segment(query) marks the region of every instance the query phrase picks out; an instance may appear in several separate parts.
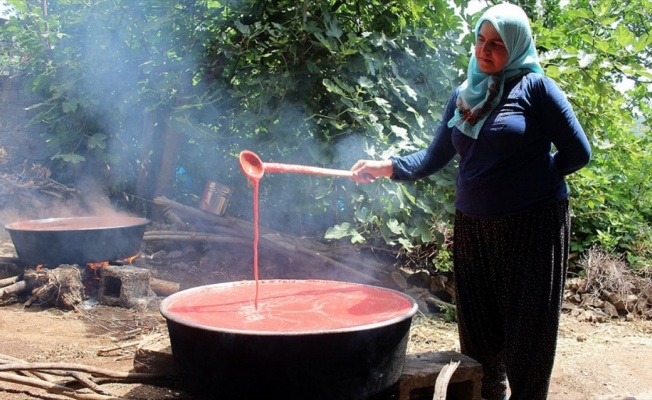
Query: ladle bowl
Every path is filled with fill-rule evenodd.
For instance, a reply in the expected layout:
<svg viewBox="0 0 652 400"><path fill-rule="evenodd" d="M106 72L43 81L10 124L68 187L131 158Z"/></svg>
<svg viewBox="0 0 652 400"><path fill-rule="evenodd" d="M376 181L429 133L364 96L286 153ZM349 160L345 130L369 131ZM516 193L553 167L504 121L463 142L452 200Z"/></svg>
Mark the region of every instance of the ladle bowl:
<svg viewBox="0 0 652 400"><path fill-rule="evenodd" d="M340 177L347 177L352 178L352 172L347 170L333 169L293 164L275 163L265 163L253 152L249 150L243 150L239 156L239 162L242 172L248 177L253 180L260 180L263 176L265 172L272 173L297 173L323 176Z"/></svg>
<svg viewBox="0 0 652 400"><path fill-rule="evenodd" d="M239 156L239 164L242 171L246 176L253 180L259 180L263 177L265 168L264 164L260 158L253 152L249 150L242 150Z"/></svg>

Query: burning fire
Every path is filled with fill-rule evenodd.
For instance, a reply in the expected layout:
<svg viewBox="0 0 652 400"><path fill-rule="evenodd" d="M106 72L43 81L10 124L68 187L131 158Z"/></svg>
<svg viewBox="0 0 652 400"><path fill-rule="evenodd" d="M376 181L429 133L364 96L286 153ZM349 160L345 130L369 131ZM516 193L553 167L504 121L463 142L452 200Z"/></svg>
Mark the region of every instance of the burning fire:
<svg viewBox="0 0 652 400"><path fill-rule="evenodd" d="M107 266L111 265L111 261L102 261L104 262L91 263L87 263L87 266L94 271L103 267L107 267ZM126 258L122 260L120 260L120 263L129 264L131 264L136 258L140 256L140 253L138 253L134 255Z"/></svg>
<svg viewBox="0 0 652 400"><path fill-rule="evenodd" d="M102 261L104 262L89 263L85 264L94 271L101 268L111 265L112 261ZM140 252L134 255L118 261L121 264L131 264L134 260L140 256ZM35 267L35 271L40 271L46 264L40 264Z"/></svg>
<svg viewBox="0 0 652 400"><path fill-rule="evenodd" d="M94 271L103 267L106 267L110 265L111 264L107 261L103 261L105 262L91 263L87 263L87 266Z"/></svg>
<svg viewBox="0 0 652 400"><path fill-rule="evenodd" d="M103 267L107 267L112 264L112 261L104 261L102 262L92 263L88 263L86 264L88 268L90 268L93 272L95 279L99 279L98 273L97 271ZM136 254L119 261L118 263L121 264L131 264L133 260L139 257L140 253Z"/></svg>

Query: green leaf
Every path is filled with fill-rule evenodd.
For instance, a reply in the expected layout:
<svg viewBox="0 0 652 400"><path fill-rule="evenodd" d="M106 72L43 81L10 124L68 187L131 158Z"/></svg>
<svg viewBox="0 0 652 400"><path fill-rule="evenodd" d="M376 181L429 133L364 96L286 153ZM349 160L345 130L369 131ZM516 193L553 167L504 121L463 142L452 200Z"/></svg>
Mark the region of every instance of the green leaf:
<svg viewBox="0 0 652 400"><path fill-rule="evenodd" d="M82 162L86 161L86 158L80 155L71 153L63 154L59 153L51 157L52 160L58 159L74 164L78 164Z"/></svg>
<svg viewBox="0 0 652 400"><path fill-rule="evenodd" d="M63 112L67 114L76 111L78 106L78 102L73 100L69 100L71 101L66 101L62 103L62 108Z"/></svg>
<svg viewBox="0 0 652 400"><path fill-rule="evenodd" d="M433 237L431 231L431 226L427 224L426 219L419 219L416 224L416 228L411 232L412 236L418 237L422 243L428 243L432 241Z"/></svg>
<svg viewBox="0 0 652 400"><path fill-rule="evenodd" d="M345 94L340 87L336 85L329 79L323 79L322 83L329 91L339 95L341 96L345 96Z"/></svg>
<svg viewBox="0 0 652 400"><path fill-rule="evenodd" d="M347 222L328 228L324 236L327 239L341 239L345 237L351 236L354 231L355 231L351 224Z"/></svg>
<svg viewBox="0 0 652 400"><path fill-rule="evenodd" d="M403 139L408 140L408 134L407 129L393 125L391 125L391 130L394 134Z"/></svg>
<svg viewBox="0 0 652 400"><path fill-rule="evenodd" d="M242 23L238 20L236 19L234 22L234 24L237 30L241 33L247 36L250 35L251 31L249 25L246 25Z"/></svg>
<svg viewBox="0 0 652 400"><path fill-rule="evenodd" d="M327 28L326 32L325 32L327 36L332 37L339 38L342 36L343 32L339 27L338 19L334 18L327 18L328 27Z"/></svg>
<svg viewBox="0 0 652 400"><path fill-rule="evenodd" d="M387 222L386 226L392 233L397 234L401 234L402 232L402 228L400 223L399 222L396 218L390 218Z"/></svg>
<svg viewBox="0 0 652 400"><path fill-rule="evenodd" d="M580 51L578 55L579 58L578 63L580 68L586 68L589 66L596 60L597 56L596 54L591 54Z"/></svg>
<svg viewBox="0 0 652 400"><path fill-rule="evenodd" d="M361 76L357 81L361 88L369 88L374 86L374 82L365 76Z"/></svg>
<svg viewBox="0 0 652 400"><path fill-rule="evenodd" d="M102 149L106 148L106 143L107 135L98 133L89 137L87 143L88 148L92 149L94 148L98 148Z"/></svg>
<svg viewBox="0 0 652 400"><path fill-rule="evenodd" d="M379 97L375 97L374 100L374 102L382 108L387 114L391 113L391 109L392 109L391 105L388 101L383 98Z"/></svg>

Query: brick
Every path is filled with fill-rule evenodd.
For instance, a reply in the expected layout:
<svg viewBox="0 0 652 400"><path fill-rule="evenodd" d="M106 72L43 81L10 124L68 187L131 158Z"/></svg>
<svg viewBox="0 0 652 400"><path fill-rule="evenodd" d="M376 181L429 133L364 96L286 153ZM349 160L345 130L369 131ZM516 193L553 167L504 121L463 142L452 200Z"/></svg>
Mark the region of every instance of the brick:
<svg viewBox="0 0 652 400"><path fill-rule="evenodd" d="M479 363L471 358L457 352L449 351L445 352L433 352L407 355L402 374L398 384L399 400L433 399L435 381L443 367L453 361L460 361L460 365L456 369L449 382L447 394L447 400L481 400L481 389L482 367Z"/></svg>
<svg viewBox="0 0 652 400"><path fill-rule="evenodd" d="M100 304L127 308L146 309L150 303L156 296L150 287L150 273L147 269L130 266L107 266L100 269L100 283L98 291L98 300Z"/></svg>

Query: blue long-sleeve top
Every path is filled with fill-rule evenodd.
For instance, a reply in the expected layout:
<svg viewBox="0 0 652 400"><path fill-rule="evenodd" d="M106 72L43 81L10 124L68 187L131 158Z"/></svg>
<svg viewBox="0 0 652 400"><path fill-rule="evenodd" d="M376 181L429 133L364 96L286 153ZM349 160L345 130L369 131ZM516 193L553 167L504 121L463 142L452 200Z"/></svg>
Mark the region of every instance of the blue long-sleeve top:
<svg viewBox="0 0 652 400"><path fill-rule="evenodd" d="M454 91L449 100L442 119L432 141L427 148L403 157L392 157L393 170L392 181L413 181L430 175L442 169L459 153L460 157L456 186L455 207L468 215L482 218L497 217L518 213L556 199L561 200L568 197L569 191L564 177L583 167L591 160L591 150L587 138L564 94L553 80L541 74L529 73L518 79L506 83L501 101L485 122L477 139L470 138L454 127L446 126L454 113L458 91Z"/></svg>

